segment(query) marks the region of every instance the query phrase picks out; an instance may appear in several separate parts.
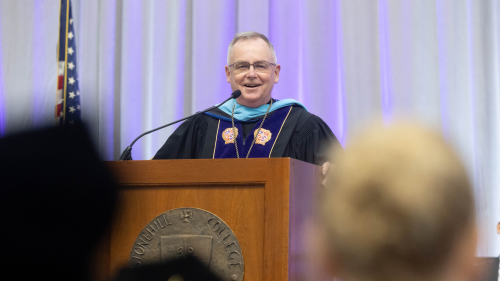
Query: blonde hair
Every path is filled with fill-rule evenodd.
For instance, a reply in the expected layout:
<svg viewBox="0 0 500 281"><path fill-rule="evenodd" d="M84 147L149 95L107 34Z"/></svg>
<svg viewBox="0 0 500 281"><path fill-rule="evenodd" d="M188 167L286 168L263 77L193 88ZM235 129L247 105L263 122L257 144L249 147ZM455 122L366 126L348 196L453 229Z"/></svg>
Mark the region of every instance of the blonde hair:
<svg viewBox="0 0 500 281"><path fill-rule="evenodd" d="M362 134L346 146L345 153L336 153L336 165L321 205L322 221L325 225L328 240L329 252L339 260L340 265L353 280L411 280L412 276L420 279L431 276L443 268L448 260L457 241L475 222L475 212L472 191L465 169L457 155L438 133L410 124L401 124L388 127L378 126Z"/></svg>

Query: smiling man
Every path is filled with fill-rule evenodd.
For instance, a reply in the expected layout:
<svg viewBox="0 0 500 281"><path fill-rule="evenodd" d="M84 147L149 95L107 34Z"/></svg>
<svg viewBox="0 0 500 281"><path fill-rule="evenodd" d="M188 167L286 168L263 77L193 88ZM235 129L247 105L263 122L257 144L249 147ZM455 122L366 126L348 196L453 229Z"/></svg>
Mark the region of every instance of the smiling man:
<svg viewBox="0 0 500 281"><path fill-rule="evenodd" d="M228 50L228 66L225 67L227 81L231 84L232 91L241 90L242 94L237 100L238 104L251 108L255 108L267 103L271 100L271 93L274 86L279 80L279 74L281 66L277 63L277 59L271 43L266 39L259 37L246 39L239 33L231 43ZM254 35L254 33L247 32L250 35ZM241 36L241 39L234 41Z"/></svg>
<svg viewBox="0 0 500 281"><path fill-rule="evenodd" d="M236 34L228 47L228 60L225 68L226 78L233 91L240 90L242 94L235 100L230 100L219 108L189 119L176 130L157 153L153 159L236 158L252 158L289 157L318 165L322 165L327 162L330 148L336 145L340 145L335 136L327 125L318 117L308 112L304 106L293 99L277 100L272 98L273 85L278 83L281 66L277 63L277 59L274 48L266 36L256 32L245 32Z"/></svg>

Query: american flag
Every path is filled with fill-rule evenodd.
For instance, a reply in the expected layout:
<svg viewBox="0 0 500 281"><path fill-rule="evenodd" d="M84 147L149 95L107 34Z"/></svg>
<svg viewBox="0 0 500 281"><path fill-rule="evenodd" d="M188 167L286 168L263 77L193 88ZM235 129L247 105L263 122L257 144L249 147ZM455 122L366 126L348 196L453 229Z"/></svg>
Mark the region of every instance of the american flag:
<svg viewBox="0 0 500 281"><path fill-rule="evenodd" d="M76 62L76 49L74 27L71 9L71 4L70 0L61 0L60 11L59 39L58 42L58 63L57 68L58 74L57 97L55 111L56 124L62 126L68 124L73 124L81 122L80 94L78 84L78 80Z"/></svg>

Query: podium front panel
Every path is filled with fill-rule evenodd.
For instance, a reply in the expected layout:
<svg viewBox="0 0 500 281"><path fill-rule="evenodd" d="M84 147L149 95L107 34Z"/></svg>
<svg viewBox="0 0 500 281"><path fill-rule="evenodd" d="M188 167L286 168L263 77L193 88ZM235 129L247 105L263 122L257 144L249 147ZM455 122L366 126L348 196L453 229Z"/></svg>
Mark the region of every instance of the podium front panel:
<svg viewBox="0 0 500 281"><path fill-rule="evenodd" d="M297 280L306 279L308 274L304 266L302 227L307 219L312 216L314 203L313 193L319 183L319 167L288 158L256 159L162 160L109 162L108 165L115 175L120 187L119 195L120 202L116 217L107 241L100 251L99 262L108 264L97 266L96 278L102 280L113 278L120 268L128 266L131 250L137 237L150 221L162 213L173 209L189 207L203 209L216 215L228 225L236 236L240 244L245 266L244 280Z"/></svg>

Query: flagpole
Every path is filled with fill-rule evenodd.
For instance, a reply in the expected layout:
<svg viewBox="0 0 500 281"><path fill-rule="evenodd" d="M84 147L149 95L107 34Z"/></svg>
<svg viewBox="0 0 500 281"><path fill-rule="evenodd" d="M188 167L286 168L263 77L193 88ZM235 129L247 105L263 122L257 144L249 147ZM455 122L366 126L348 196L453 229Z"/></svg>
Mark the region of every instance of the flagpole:
<svg viewBox="0 0 500 281"><path fill-rule="evenodd" d="M66 18L65 39L65 52L64 73L64 77L63 102L63 125L65 125L66 113L66 106L67 78L67 66L68 46L68 35L69 15L69 7L70 9L69 2L71 0L67 0L66 3L67 7L66 8Z"/></svg>

